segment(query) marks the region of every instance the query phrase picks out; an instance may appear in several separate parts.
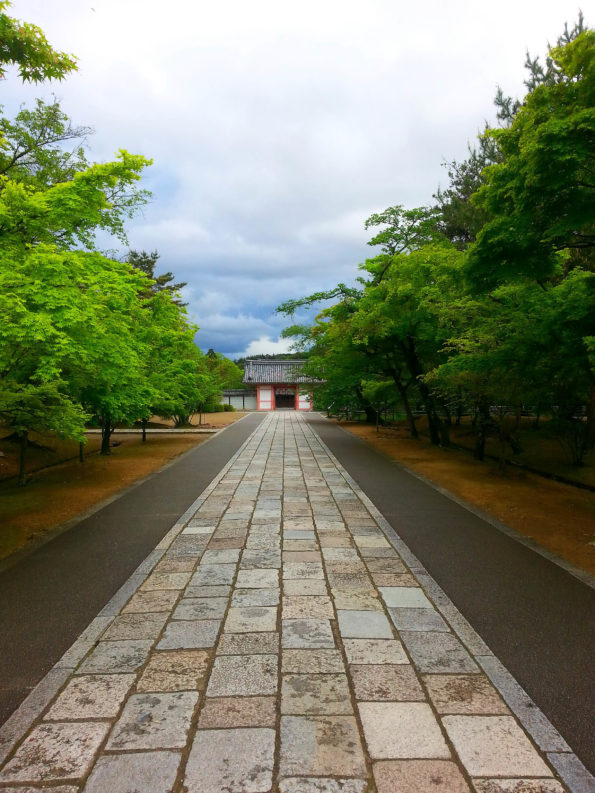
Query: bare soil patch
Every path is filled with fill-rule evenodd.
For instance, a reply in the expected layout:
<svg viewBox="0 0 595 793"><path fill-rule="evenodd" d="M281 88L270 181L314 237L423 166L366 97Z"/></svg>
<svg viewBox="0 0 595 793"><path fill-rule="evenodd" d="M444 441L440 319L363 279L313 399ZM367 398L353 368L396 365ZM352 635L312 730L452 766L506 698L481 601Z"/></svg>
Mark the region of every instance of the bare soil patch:
<svg viewBox="0 0 595 793"><path fill-rule="evenodd" d="M32 471L27 486L19 487L15 478L18 468L18 445L5 440L0 440L0 532L0 559L41 540L54 532L60 526L137 481L158 470L171 460L211 437L207 434L151 434L143 445L141 434L120 432L112 437L112 453L108 456L99 455L100 435L88 436L83 465L78 462L78 444L54 437L33 435L36 447L28 449L28 471ZM208 425L222 427L242 417L244 413L219 413L207 415Z"/></svg>
<svg viewBox="0 0 595 793"><path fill-rule="evenodd" d="M354 422L340 422L341 426L410 469L421 474L474 506L483 510L554 553L582 569L595 575L595 494L578 488L545 479L527 472L511 469L502 474L495 462L478 463L464 450L435 448L424 437L416 440L410 438L405 427L381 428L377 435L375 427ZM588 472L581 471L581 480L589 479Z"/></svg>

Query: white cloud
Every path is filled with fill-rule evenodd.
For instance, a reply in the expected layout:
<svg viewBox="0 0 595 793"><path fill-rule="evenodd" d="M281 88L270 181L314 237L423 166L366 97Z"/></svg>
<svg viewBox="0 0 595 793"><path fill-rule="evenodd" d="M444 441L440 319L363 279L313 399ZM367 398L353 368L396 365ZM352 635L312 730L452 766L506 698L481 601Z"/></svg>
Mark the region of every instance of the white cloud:
<svg viewBox="0 0 595 793"><path fill-rule="evenodd" d="M285 353L290 352L291 340L281 339L275 341L266 335L251 341L243 353L238 357L255 357L260 355Z"/></svg>

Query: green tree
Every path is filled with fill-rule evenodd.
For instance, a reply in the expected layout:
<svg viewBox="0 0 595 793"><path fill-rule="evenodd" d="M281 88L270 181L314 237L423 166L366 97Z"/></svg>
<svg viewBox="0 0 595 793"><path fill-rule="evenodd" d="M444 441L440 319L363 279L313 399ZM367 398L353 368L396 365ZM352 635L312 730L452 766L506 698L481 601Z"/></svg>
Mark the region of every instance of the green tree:
<svg viewBox="0 0 595 793"><path fill-rule="evenodd" d="M173 300L178 306L183 307L188 304L181 301L177 293L183 288L187 286L187 282L171 283L175 280L172 272L168 272L157 275L155 273L155 268L160 255L156 250L148 254L146 251L138 251L130 249L124 260L132 266L144 273L152 281L150 291L153 295L162 292L167 292L172 296Z"/></svg>
<svg viewBox="0 0 595 793"><path fill-rule="evenodd" d="M0 0L0 79L5 76L8 65L17 64L22 81L39 82L46 79L61 79L68 73L77 69L75 57L53 49L47 40L42 30L34 25L11 18L4 11L12 4L7 0Z"/></svg>

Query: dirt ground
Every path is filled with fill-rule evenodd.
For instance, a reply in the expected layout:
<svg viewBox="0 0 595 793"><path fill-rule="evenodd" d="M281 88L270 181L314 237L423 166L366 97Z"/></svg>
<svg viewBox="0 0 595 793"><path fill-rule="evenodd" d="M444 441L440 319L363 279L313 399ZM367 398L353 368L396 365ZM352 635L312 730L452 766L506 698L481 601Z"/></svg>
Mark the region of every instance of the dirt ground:
<svg viewBox="0 0 595 793"><path fill-rule="evenodd" d="M207 434L150 434L144 445L140 434L126 434L122 432L112 436L112 453L108 458L98 455L100 440L98 435L89 435L85 450L85 462L81 465L77 459L68 459L79 453L77 444L53 438L33 437L42 448L29 450L29 472L44 465L48 466L32 473L26 486L19 488L13 475L16 471L16 445L0 440L0 447L4 455L0 459L0 560L30 544L36 544L63 524L142 478L158 470L170 460L213 437ZM240 412L208 414L205 418L210 427L222 427L246 415Z"/></svg>
<svg viewBox="0 0 595 793"><path fill-rule="evenodd" d="M432 447L426 439L412 440L405 428L381 428L377 435L375 427L354 422L341 422L340 426L362 439L415 472L419 473L473 505L485 511L556 554L582 569L595 574L595 493L551 481L532 474L510 469L502 476L496 463L478 463L466 452Z"/></svg>

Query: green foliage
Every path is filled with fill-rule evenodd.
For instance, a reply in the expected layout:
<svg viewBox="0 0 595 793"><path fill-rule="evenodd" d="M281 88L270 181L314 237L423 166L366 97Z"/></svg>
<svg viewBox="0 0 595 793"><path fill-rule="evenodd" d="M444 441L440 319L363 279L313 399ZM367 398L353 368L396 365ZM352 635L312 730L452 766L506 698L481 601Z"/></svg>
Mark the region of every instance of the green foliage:
<svg viewBox="0 0 595 793"><path fill-rule="evenodd" d="M76 60L73 56L54 50L45 37L43 31L34 25L11 18L4 11L12 4L7 0L1 0L0 5L0 79L6 75L6 66L10 64L18 64L21 80L28 82L40 82L46 79L61 79L68 73L77 69Z"/></svg>

